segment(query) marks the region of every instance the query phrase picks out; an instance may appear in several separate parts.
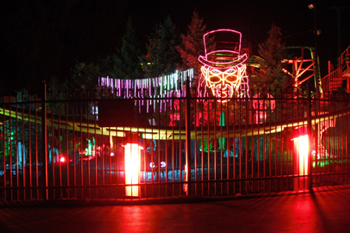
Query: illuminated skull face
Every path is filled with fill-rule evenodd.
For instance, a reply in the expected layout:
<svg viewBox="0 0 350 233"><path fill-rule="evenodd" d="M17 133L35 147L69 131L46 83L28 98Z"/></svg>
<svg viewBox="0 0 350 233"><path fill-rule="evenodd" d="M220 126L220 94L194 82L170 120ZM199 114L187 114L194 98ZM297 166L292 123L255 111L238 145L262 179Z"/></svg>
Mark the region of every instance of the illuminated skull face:
<svg viewBox="0 0 350 233"><path fill-rule="evenodd" d="M237 65L232 67L219 69L208 66L202 66L201 71L208 87L212 90L213 95L219 100L217 101L225 102L232 98L234 94L238 89L241 83L242 77L246 76L245 75L246 69L246 65L242 64Z"/></svg>

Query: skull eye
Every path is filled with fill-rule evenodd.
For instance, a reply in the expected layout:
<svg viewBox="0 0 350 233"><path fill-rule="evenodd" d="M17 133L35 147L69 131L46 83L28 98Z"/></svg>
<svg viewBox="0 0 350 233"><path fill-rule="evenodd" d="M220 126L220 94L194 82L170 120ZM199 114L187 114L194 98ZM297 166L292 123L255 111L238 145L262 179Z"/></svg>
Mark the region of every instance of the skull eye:
<svg viewBox="0 0 350 233"><path fill-rule="evenodd" d="M237 81L237 76L233 75L228 76L226 78L227 82L232 82L230 83L235 82Z"/></svg>
<svg viewBox="0 0 350 233"><path fill-rule="evenodd" d="M216 76L211 76L210 78L210 82L213 83L217 83L221 82L221 81L220 77Z"/></svg>

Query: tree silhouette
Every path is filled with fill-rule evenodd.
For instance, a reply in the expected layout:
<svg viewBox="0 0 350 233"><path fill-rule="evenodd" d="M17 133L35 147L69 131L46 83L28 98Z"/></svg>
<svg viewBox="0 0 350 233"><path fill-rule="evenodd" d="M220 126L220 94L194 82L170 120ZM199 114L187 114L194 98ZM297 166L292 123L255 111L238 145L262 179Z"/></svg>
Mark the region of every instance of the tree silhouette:
<svg viewBox="0 0 350 233"><path fill-rule="evenodd" d="M200 74L200 70L201 64L198 60L198 56L204 54L203 36L207 31L207 26L203 22L203 18L200 18L198 12L194 10L191 22L188 26L187 34L181 34L182 44L176 47L177 51L180 53L183 63L185 67L183 68L194 68L196 76ZM210 46L210 43L207 44Z"/></svg>
<svg viewBox="0 0 350 233"><path fill-rule="evenodd" d="M179 66L180 61L180 57L176 47L180 42L179 38L180 38L175 26L169 15L163 23L156 27L153 33L149 38L149 43L146 48L147 50L147 54L145 58L141 58L143 65L143 69L147 77L155 77L167 74L173 73Z"/></svg>
<svg viewBox="0 0 350 233"><path fill-rule="evenodd" d="M273 24L271 28L268 32L268 37L266 41L260 44L258 50L259 54L262 59L259 59L258 62L260 66L260 71L256 77L252 80L256 89L256 87L260 87L266 90L270 90L278 95L286 92L292 90L293 86L293 79L289 76L284 73L282 69L283 65L282 60L287 57L286 50L284 50L285 45L282 41L281 36L282 36L281 29Z"/></svg>
<svg viewBox="0 0 350 233"><path fill-rule="evenodd" d="M126 29L126 34L123 36L122 41L121 49L117 49L117 53L111 55L107 58L106 63L111 63L111 69L109 75L116 78L127 79L132 79L141 78L142 72L139 58L141 54L140 45L136 35L135 29L134 31L133 27L132 20L129 16Z"/></svg>

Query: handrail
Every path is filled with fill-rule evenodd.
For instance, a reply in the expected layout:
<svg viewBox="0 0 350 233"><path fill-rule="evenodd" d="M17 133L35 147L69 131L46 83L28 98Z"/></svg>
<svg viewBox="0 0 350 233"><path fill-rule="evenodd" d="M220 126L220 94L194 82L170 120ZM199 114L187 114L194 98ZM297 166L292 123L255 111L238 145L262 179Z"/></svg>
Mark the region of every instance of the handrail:
<svg viewBox="0 0 350 233"><path fill-rule="evenodd" d="M342 78L340 74L340 70L339 68L337 69L326 75L326 76L322 78L322 89L327 92L335 91L341 86L342 82Z"/></svg>
<svg viewBox="0 0 350 233"><path fill-rule="evenodd" d="M350 45L341 55L338 59L338 64L339 62L338 68L333 71L322 78L322 89L329 92L338 90L338 88L342 86L343 77L345 73L350 73Z"/></svg>
<svg viewBox="0 0 350 233"><path fill-rule="evenodd" d="M343 74L344 71L345 72L350 69L350 45L341 55L339 59L339 64L341 68Z"/></svg>

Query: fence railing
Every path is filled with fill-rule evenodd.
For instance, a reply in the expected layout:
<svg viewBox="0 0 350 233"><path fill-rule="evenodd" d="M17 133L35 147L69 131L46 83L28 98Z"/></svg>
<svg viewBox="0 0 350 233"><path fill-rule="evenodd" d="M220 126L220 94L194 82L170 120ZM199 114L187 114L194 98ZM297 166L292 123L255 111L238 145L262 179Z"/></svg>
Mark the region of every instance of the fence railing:
<svg viewBox="0 0 350 233"><path fill-rule="evenodd" d="M333 71L324 77L322 79L322 89L326 92L330 92L339 90L337 89L342 86L343 76L342 78L342 73L339 67L337 69Z"/></svg>
<svg viewBox="0 0 350 233"><path fill-rule="evenodd" d="M345 73L349 73L350 71L350 45L341 55L339 58L339 65L343 74Z"/></svg>
<svg viewBox="0 0 350 233"><path fill-rule="evenodd" d="M330 99L315 100L296 92L275 98L276 94L271 92L267 95L262 92L261 95L249 95L255 97L233 98L228 101L219 101L213 98L179 97L155 98L147 111L138 98L132 100L104 98L93 95L84 95L48 94L45 101L22 96L2 102L0 108L0 199L8 201L16 200L129 198L168 197L187 195L198 196L227 195L307 189L317 186L348 184L350 172L349 163L349 110L348 96L334 96ZM141 152L131 164L136 165L136 177L129 174L129 155L125 152ZM137 149L131 146L137 144Z"/></svg>

